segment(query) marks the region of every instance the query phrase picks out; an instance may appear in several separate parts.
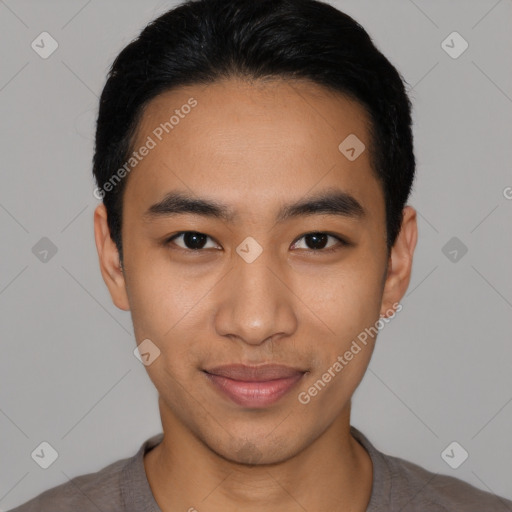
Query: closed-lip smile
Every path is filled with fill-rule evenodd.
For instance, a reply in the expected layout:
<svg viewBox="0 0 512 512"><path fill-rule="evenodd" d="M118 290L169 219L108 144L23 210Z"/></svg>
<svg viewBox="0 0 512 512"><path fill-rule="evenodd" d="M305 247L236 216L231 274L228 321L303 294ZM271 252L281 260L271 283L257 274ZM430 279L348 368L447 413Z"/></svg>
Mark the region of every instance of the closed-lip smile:
<svg viewBox="0 0 512 512"><path fill-rule="evenodd" d="M209 380L215 388L237 405L254 408L264 408L276 402L291 390L307 371L283 365L269 364L254 366L238 364L230 364L210 368L203 370Z"/></svg>

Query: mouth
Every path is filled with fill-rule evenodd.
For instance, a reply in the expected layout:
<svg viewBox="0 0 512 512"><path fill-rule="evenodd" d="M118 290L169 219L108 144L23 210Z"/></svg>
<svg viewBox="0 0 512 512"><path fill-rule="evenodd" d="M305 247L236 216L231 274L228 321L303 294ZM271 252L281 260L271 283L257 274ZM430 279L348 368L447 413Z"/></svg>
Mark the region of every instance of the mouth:
<svg viewBox="0 0 512 512"><path fill-rule="evenodd" d="M205 374L208 380L222 395L238 405L251 408L263 408L272 405L292 390L307 372L303 370L281 365L268 365L257 366L231 365L217 367L206 370L202 370Z"/></svg>

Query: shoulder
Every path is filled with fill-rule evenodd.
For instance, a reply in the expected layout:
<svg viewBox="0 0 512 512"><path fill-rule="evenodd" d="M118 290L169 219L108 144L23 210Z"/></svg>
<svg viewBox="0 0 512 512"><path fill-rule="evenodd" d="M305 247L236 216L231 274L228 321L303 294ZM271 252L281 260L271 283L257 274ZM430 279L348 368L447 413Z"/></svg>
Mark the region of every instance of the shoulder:
<svg viewBox="0 0 512 512"><path fill-rule="evenodd" d="M378 450L361 431L351 425L351 432L355 439L359 441L369 454L373 465L373 477L372 492L367 512L397 511L401 510L409 512L512 512L512 501L479 489L460 479L450 476L432 472L410 461L384 453Z"/></svg>
<svg viewBox="0 0 512 512"><path fill-rule="evenodd" d="M497 512L512 512L512 502L496 495L477 488L464 481L452 476L431 472L420 466L409 461L396 457L383 454L392 476L392 501L401 507L406 507L410 511L422 511L426 510L439 512L450 511L479 512L483 510Z"/></svg>
<svg viewBox="0 0 512 512"><path fill-rule="evenodd" d="M131 458L127 458L116 461L96 472L82 475L73 478L69 481L47 490L18 507L9 512L67 512L72 509L82 512L98 512L98 510L122 510L122 501L120 480L123 468Z"/></svg>

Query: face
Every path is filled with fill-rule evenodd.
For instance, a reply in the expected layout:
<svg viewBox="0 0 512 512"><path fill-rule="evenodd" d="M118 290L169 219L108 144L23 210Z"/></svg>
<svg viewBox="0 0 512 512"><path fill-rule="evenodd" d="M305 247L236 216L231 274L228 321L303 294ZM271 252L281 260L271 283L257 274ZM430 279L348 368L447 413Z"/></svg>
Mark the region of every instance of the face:
<svg viewBox="0 0 512 512"><path fill-rule="evenodd" d="M370 335L357 353L353 343L399 301L407 287L416 234L412 228L398 239L395 265L388 267L383 189L372 173L368 149L350 160L337 146L352 133L369 148L368 119L360 105L311 83L282 81L247 83L233 79L205 86L191 86L163 93L148 104L141 120L134 148L149 147L128 175L123 200L123 274L118 269L117 251L108 236L103 205L98 206L95 219L96 237L104 277L116 306L131 311L137 343L148 339L161 353L146 369L159 394L163 420L178 423L222 457L245 463L256 453L261 464L286 460L312 443L338 418L348 414L351 397L366 371L376 339ZM233 390L226 378L211 379L204 370L230 364L256 366L268 363L284 365L298 371L292 383L272 385L248 384L231 396L220 388Z"/></svg>

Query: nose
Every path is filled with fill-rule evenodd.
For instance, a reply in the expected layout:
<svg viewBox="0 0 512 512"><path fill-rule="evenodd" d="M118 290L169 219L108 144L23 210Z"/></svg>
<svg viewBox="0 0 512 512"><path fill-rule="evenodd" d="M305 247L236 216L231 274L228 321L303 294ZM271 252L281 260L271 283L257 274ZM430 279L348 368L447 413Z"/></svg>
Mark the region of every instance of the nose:
<svg viewBox="0 0 512 512"><path fill-rule="evenodd" d="M250 345L260 345L271 337L277 336L284 337L293 335L297 327L297 317L295 313L297 298L293 292L293 285L290 281L291 277L289 266L284 262L280 263L272 260L271 251L264 250L257 259L249 263L237 255L234 259L233 268L227 275L217 298L215 325L218 334L239 339Z"/></svg>

